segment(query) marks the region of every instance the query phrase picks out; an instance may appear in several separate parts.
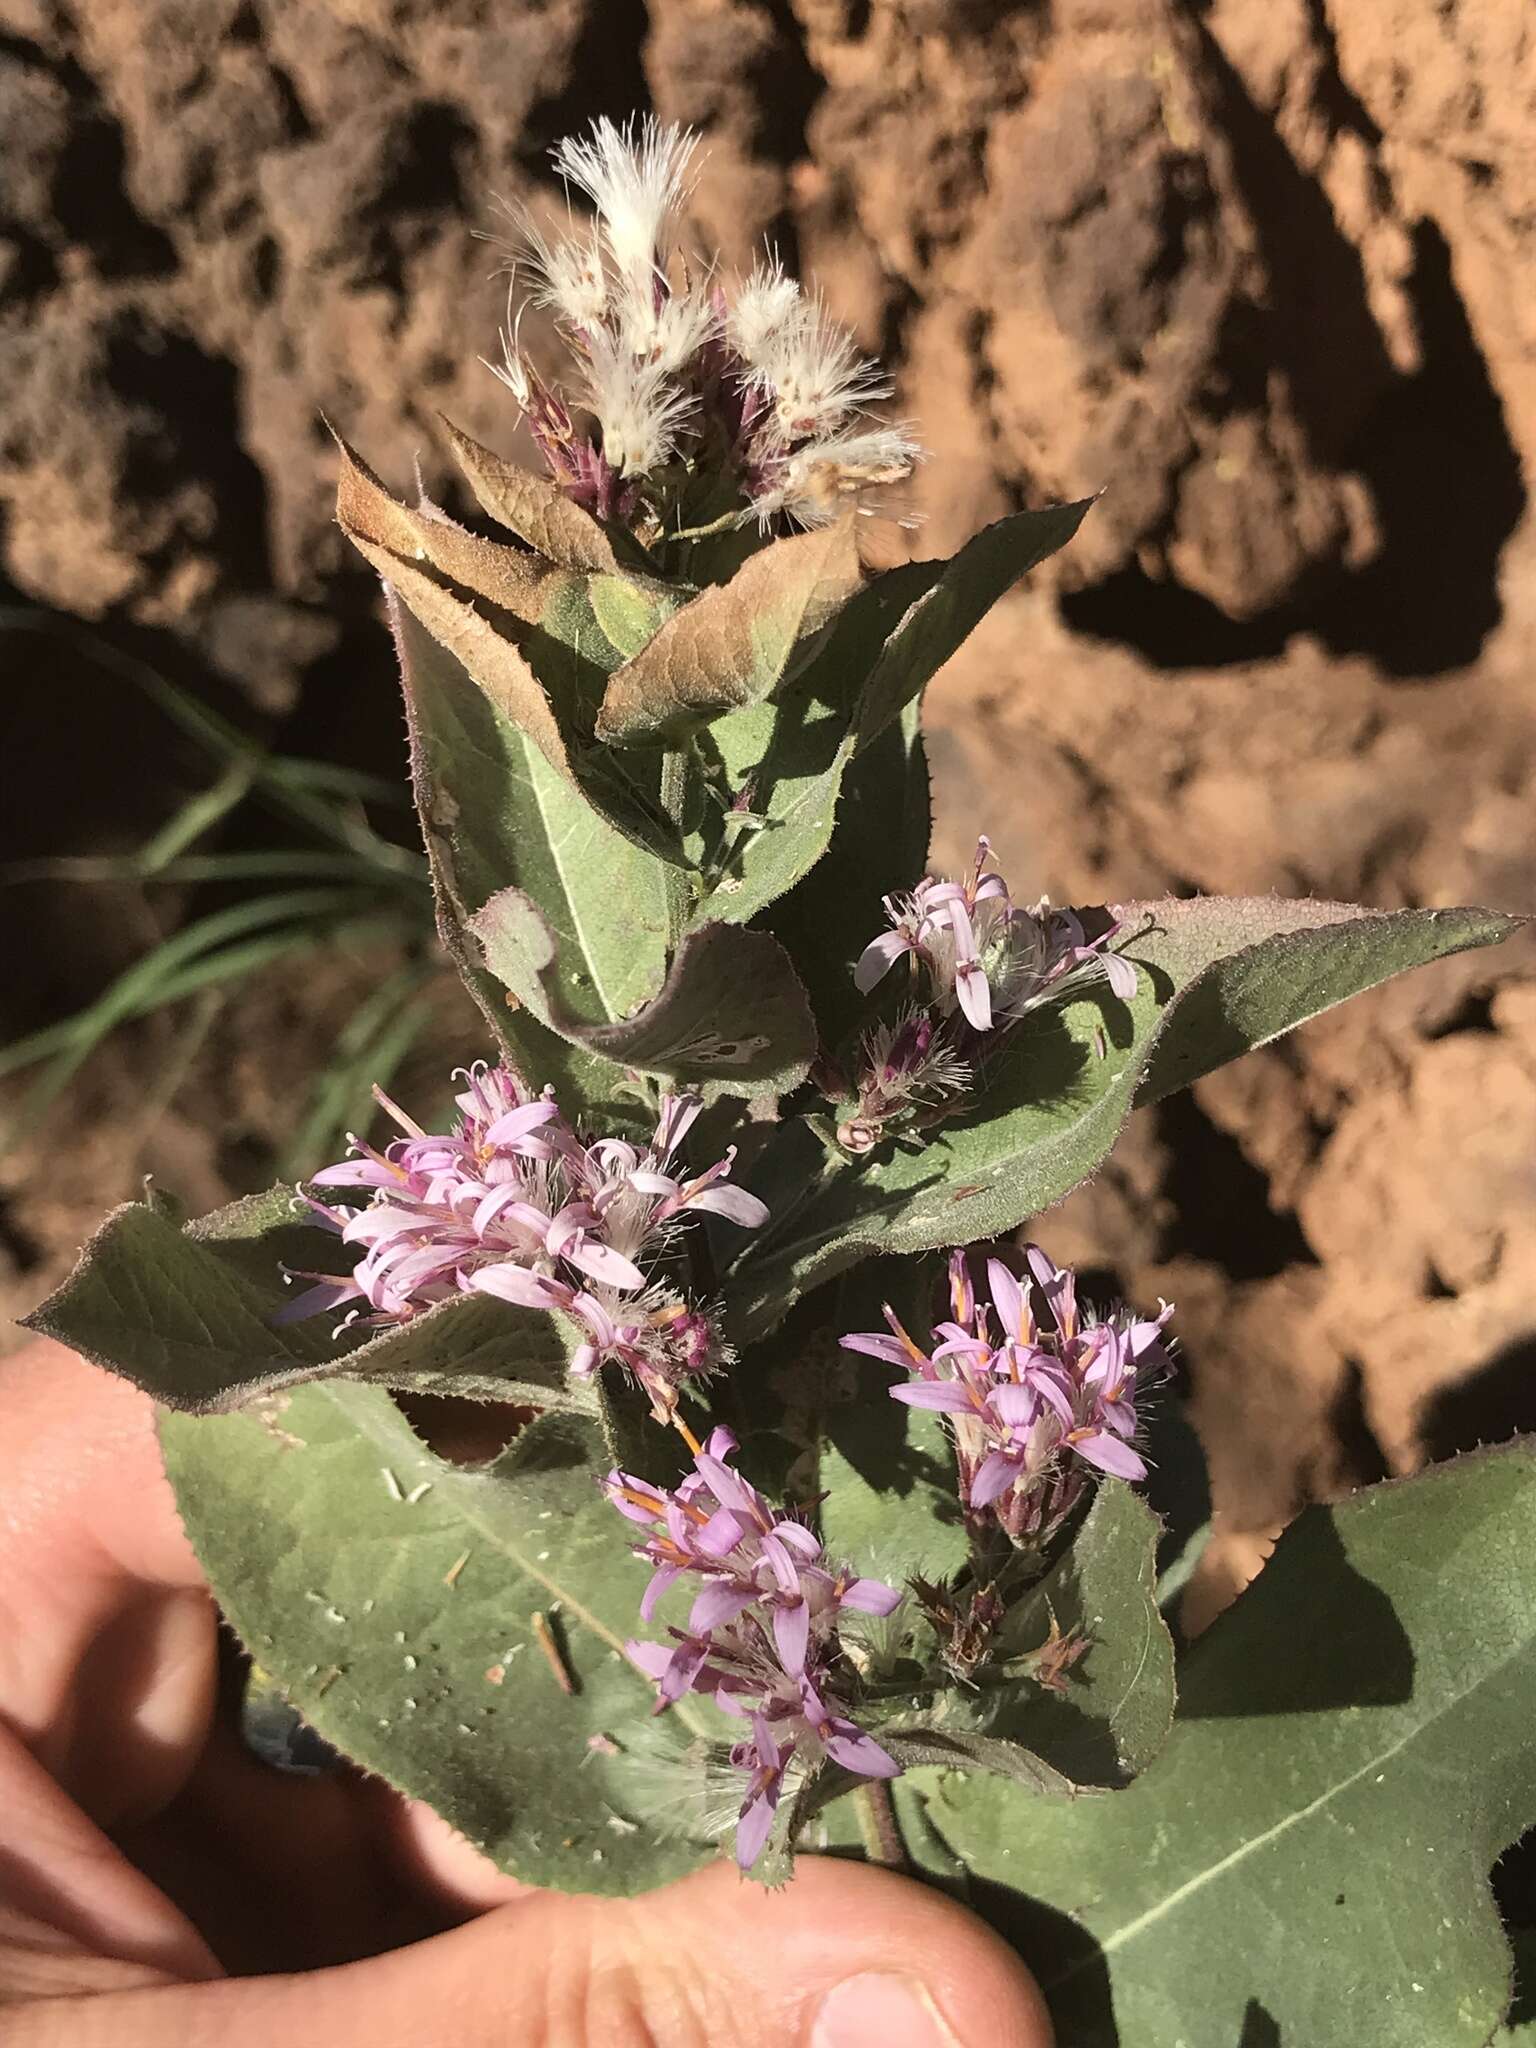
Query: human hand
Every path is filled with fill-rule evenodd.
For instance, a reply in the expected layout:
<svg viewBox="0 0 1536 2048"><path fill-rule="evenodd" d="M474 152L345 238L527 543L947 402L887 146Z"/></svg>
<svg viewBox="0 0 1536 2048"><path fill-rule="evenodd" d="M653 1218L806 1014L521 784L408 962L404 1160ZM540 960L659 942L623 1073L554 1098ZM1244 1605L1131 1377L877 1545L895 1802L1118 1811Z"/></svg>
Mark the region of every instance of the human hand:
<svg viewBox="0 0 1536 2048"><path fill-rule="evenodd" d="M148 1400L57 1346L40 1342L0 1365L0 2037L8 2048L481 2048L981 2048L1049 2048L1052 2036L1038 1989L1005 1943L953 1902L879 1869L805 1857L787 1889L768 1895L723 1863L639 1900L611 1901L538 1893L502 1876L432 1815L353 1771L309 1779L278 1776L247 1754L226 1707L215 1608L179 1525L160 1466Z"/></svg>

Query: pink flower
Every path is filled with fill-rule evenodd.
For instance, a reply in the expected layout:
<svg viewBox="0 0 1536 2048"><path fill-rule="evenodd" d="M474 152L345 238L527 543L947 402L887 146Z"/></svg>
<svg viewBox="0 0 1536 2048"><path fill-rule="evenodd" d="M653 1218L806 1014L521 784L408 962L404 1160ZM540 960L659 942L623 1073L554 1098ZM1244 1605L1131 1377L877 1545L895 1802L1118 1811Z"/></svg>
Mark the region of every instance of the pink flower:
<svg viewBox="0 0 1536 2048"><path fill-rule="evenodd" d="M908 895L884 900L891 929L869 941L854 969L855 986L867 994L904 958L940 1021L957 1016L977 1036L1016 1020L1046 1000L1063 997L1101 979L1121 1001L1134 998L1138 975L1133 963L1108 948L1122 929L1117 917L1091 942L1075 913L1054 910L1043 900L1031 909L1015 907L1003 877L988 868L991 842L981 837L970 873L960 883L927 877Z"/></svg>
<svg viewBox="0 0 1536 2048"><path fill-rule="evenodd" d="M749 1868L767 1841L788 1769L816 1767L824 1757L865 1776L895 1776L898 1766L845 1712L836 1689L842 1677L841 1624L845 1614L889 1615L902 1597L892 1586L827 1566L819 1539L799 1521L778 1514L730 1464L737 1440L718 1427L695 1456L695 1470L673 1491L615 1470L602 1484L617 1511L649 1533L636 1550L654 1569L639 1612L649 1622L664 1594L686 1577L699 1583L684 1628L669 1629L670 1644L636 1640L627 1646L632 1661L656 1683L662 1706L693 1692L707 1694L725 1712L748 1720L752 1730L731 1749L731 1762L749 1777L738 1820L737 1856Z"/></svg>
<svg viewBox="0 0 1536 2048"><path fill-rule="evenodd" d="M733 1152L692 1177L678 1170L675 1157L701 1106L696 1096L665 1096L652 1142L644 1148L621 1138L585 1142L564 1118L550 1092L533 1097L510 1069L478 1065L465 1074L458 1127L446 1134L428 1134L385 1096L378 1098L406 1134L381 1152L355 1139L352 1158L319 1171L310 1185L363 1199L363 1207L344 1209L301 1194L312 1219L362 1251L350 1277L304 1274L314 1283L279 1312L282 1321L345 1309L344 1323L397 1324L470 1290L520 1306L561 1311L584 1331L572 1365L579 1375L616 1362L646 1388L659 1415L675 1406L677 1381L711 1368L722 1350L711 1320L654 1275L675 1234L695 1212L711 1212L746 1228L766 1219L766 1206L744 1189L727 1184Z"/></svg>
<svg viewBox="0 0 1536 2048"><path fill-rule="evenodd" d="M841 1344L904 1370L910 1378L890 1390L893 1399L944 1415L956 1445L961 1497L970 1515L995 1520L1015 1539L1040 1539L1052 1533L1081 1495L1091 1468L1130 1480L1145 1478L1146 1463L1135 1448L1137 1387L1167 1364L1161 1333L1172 1309L1164 1305L1157 1319L1134 1319L1123 1308L1102 1319L1081 1314L1074 1277L1032 1245L1025 1252L1030 1277L1023 1283L998 1259L987 1262L988 1298L978 1298L963 1251L951 1256L951 1320L937 1324L929 1350L918 1345L887 1308L888 1332L854 1334Z"/></svg>

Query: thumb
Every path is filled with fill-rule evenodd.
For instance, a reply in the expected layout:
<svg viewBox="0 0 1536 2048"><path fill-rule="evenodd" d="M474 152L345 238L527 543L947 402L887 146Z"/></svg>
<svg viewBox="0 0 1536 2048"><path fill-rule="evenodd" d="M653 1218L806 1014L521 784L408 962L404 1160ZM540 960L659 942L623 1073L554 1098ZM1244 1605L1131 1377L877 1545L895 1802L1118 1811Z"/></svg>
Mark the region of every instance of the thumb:
<svg viewBox="0 0 1536 2048"><path fill-rule="evenodd" d="M803 1858L785 1891L764 1894L722 1864L642 1899L615 1902L540 1893L509 1903L452 1932L370 1961L298 1976L222 1981L110 1996L75 2010L79 2048L271 2048L493 2048L1049 2048L1053 2037L1038 1987L1004 1942L962 1907L905 1879L861 1865Z"/></svg>

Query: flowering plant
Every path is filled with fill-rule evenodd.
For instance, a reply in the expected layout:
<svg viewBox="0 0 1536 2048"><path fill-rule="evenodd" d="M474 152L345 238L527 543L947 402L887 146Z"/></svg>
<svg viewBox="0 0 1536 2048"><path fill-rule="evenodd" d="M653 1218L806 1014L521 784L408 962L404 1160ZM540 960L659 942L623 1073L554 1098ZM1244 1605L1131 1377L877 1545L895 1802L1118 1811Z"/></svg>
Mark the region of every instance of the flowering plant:
<svg viewBox="0 0 1536 2048"><path fill-rule="evenodd" d="M519 258L573 359L564 384L537 368L512 317L499 366L545 465L526 472L446 427L481 523L396 498L343 446L337 516L387 591L442 941L484 1015L488 1054L426 1126L381 1095L398 1136L186 1225L159 1195L115 1213L36 1321L163 1402L165 1455L189 1530L235 1629L293 1706L342 1752L435 1807L510 1872L571 1890L632 1891L727 1848L754 1875L782 1882L798 1852L868 1853L970 1891L1023 1939L1074 2040L1088 2040L1104 1973L1133 2039L1230 2042L1252 2017L1223 1994L1191 2019L1183 1979L1215 1908L1241 1921L1250 2007L1284 2006L1251 1886L1344 1895L1372 1841L1443 1850L1402 1910L1474 1929L1451 1968L1403 1992L1391 1956L1327 1968L1339 2039L1364 2039L1393 1998L1415 2015L1393 2040L1487 2039L1507 1988L1481 1874L1536 1798L1536 1770L1513 1756L1514 1677L1531 1664L1536 1610L1500 1573L1536 1534L1532 1456L1518 1447L1306 1515L1235 1612L1179 1660L1162 1610L1193 1532L1166 1487L1172 1308L1089 1303L1043 1248L1011 1240L1101 1165L1129 1113L1401 969L1502 938L1512 921L1481 909L1374 912L1319 902L1172 900L1062 910L1016 899L982 839L963 878L930 876L921 692L990 606L1076 530L1088 503L1011 514L949 558L867 570L859 521L920 457L909 429L871 416L888 387L816 300L770 263L733 289L673 247L694 145L675 130L598 126L555 158L595 211L555 239L526 224ZM432 1449L417 1396L447 1393L534 1411L492 1462L468 1466ZM1475 1750L1506 1762L1459 1785L1456 1826L1413 1788L1438 1753Z"/></svg>

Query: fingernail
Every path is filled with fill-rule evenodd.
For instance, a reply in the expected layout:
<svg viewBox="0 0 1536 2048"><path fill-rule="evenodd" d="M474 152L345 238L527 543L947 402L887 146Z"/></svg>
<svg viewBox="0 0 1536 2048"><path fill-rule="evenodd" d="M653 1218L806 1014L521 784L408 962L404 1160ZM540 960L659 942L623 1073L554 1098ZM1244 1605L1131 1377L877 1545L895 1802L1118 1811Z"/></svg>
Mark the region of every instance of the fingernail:
<svg viewBox="0 0 1536 2048"><path fill-rule="evenodd" d="M811 2048L961 2048L958 2040L921 1983L906 1976L871 1973L846 1980L829 1991L818 2009L811 2034Z"/></svg>

